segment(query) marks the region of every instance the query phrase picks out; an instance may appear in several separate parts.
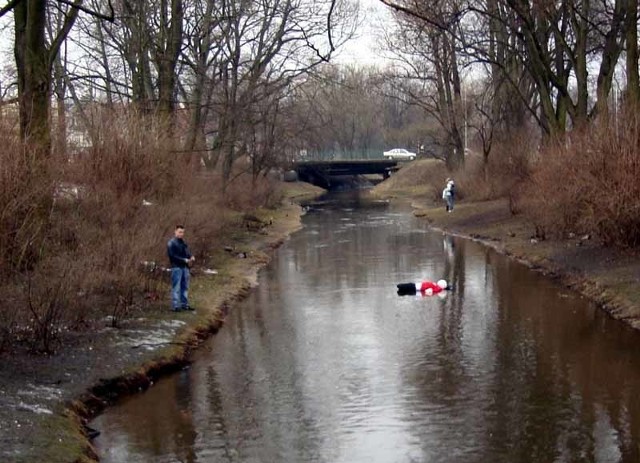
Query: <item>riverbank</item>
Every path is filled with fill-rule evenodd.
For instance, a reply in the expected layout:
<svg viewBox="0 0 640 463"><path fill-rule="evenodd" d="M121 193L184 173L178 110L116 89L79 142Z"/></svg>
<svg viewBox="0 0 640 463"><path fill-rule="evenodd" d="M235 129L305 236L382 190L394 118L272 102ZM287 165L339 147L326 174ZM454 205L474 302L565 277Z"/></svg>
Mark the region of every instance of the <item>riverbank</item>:
<svg viewBox="0 0 640 463"><path fill-rule="evenodd" d="M433 228L481 242L558 280L593 300L614 318L621 320L635 328L640 330L640 256L637 250L623 250L604 246L591 236L572 236L566 239L542 239L536 236L534 225L521 214L512 215L507 199L487 201L462 201L457 204L453 213L447 213L438 198L438 181L443 174L440 168L434 170L433 161L420 161L423 167L413 168L411 173L399 172L392 182L383 182L371 192L376 196L411 202L416 216L425 218Z"/></svg>
<svg viewBox="0 0 640 463"><path fill-rule="evenodd" d="M88 439L88 432L83 423L122 395L145 390L160 376L184 367L189 361L191 351L201 342L221 327L227 312L233 303L244 296L255 283L258 270L270 260L272 251L300 226L303 211L297 203L321 194L322 190L307 184L284 184L285 193L282 207L274 210L260 210L251 215L242 227L229 233L229 241L212 246L208 262L194 268L191 295L196 311L175 313L169 311L163 294L150 294L156 301L151 310L133 314L117 328L110 327L107 319L102 329L70 337L64 350L53 356L36 356L17 352L3 357L0 366L0 462L31 462L66 463L96 461L96 456Z"/></svg>

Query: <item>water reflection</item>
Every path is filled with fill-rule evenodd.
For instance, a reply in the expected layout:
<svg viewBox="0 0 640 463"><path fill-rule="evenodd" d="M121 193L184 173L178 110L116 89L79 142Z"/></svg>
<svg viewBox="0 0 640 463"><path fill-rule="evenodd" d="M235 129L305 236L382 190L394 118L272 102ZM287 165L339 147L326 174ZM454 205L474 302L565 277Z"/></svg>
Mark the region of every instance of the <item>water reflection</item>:
<svg viewBox="0 0 640 463"><path fill-rule="evenodd" d="M226 327L199 353L193 367L163 381L144 394L108 411L92 425L104 431L97 443L106 462L223 461L266 462L420 462L639 461L640 406L634 393L640 385L639 339L637 333L611 321L580 298L539 275L476 244L430 232L407 212L361 204L313 210L305 219L305 228L280 249L250 298L230 315ZM456 289L443 297L396 297L396 282L446 278Z"/></svg>

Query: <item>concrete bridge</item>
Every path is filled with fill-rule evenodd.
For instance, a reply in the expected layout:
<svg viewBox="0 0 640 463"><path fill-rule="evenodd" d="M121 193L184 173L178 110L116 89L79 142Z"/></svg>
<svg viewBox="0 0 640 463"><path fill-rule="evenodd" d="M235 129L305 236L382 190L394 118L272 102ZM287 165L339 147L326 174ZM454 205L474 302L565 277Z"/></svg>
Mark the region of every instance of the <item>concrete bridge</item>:
<svg viewBox="0 0 640 463"><path fill-rule="evenodd" d="M379 159L368 159L363 160L338 160L316 161L298 161L293 164L293 168L297 173L300 180L328 189L332 187L332 182L338 177L365 175L381 175L384 180L391 175L391 173L399 169L397 160Z"/></svg>

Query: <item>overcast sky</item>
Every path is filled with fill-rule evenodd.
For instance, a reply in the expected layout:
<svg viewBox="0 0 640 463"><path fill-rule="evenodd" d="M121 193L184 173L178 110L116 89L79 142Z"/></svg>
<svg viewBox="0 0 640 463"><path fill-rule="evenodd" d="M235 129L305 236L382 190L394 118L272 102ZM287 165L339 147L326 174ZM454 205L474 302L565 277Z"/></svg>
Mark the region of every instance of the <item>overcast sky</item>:
<svg viewBox="0 0 640 463"><path fill-rule="evenodd" d="M384 54L378 43L378 37L382 32L382 27L387 27L392 23L393 19L390 9L379 0L359 0L360 8L361 24L357 32L357 37L345 44L336 56L335 62L348 65L380 65L384 60L383 56Z"/></svg>
<svg viewBox="0 0 640 463"><path fill-rule="evenodd" d="M345 65L366 66L375 65L380 66L385 64L384 53L377 40L382 33L382 28L390 26L393 20L392 11L379 0L359 0L361 23L354 38L340 48L334 58L334 62ZM12 15L6 15L0 22L0 68L0 72L6 76L6 69L14 67L13 56L13 38L6 28L13 20Z"/></svg>

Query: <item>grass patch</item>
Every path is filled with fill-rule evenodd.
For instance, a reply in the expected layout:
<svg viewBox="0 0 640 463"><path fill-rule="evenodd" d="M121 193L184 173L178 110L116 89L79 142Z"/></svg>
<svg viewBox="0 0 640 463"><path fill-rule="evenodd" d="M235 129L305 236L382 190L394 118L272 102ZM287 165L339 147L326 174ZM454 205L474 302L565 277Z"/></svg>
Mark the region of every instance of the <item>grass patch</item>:
<svg viewBox="0 0 640 463"><path fill-rule="evenodd" d="M431 159L413 161L406 164L389 178L372 189L372 194L378 197L400 197L405 196L426 198L432 201L438 199L447 177L446 165L442 161Z"/></svg>
<svg viewBox="0 0 640 463"><path fill-rule="evenodd" d="M32 442L31 451L16 458L15 463L31 463L36 462L59 463L93 463L94 450L84 436L80 422L78 418L68 413L50 415L39 415L36 425L40 431L29 437Z"/></svg>
<svg viewBox="0 0 640 463"><path fill-rule="evenodd" d="M288 182L283 184L282 189L282 193L284 198L298 201L316 198L326 192L324 189L305 182Z"/></svg>

